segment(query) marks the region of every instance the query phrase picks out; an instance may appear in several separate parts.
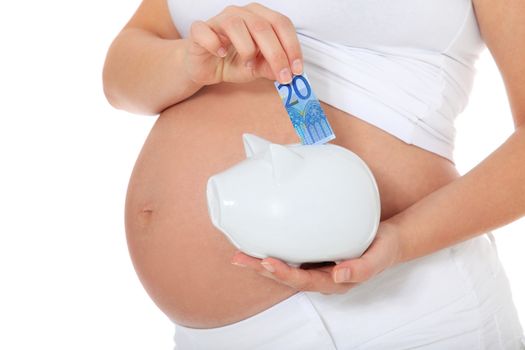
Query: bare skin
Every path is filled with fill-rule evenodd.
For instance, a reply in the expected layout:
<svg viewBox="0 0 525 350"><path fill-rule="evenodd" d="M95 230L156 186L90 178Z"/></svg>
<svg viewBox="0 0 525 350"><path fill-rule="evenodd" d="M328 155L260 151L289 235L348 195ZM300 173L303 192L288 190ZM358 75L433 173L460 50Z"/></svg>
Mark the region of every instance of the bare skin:
<svg viewBox="0 0 525 350"><path fill-rule="evenodd" d="M130 251L135 268L145 288L156 303L174 322L194 328L210 328L232 323L255 314L288 297L298 291L248 270L231 265L230 261L236 250L219 231L212 226L207 212L205 190L207 177L245 159L241 136L243 132L251 132L278 143L296 143L298 139L271 81L261 79L247 84L221 84L207 87L185 101L168 109L161 114L151 131L140 154L131 177L126 205L126 228ZM324 109L337 137L333 143L346 147L362 157L375 175L380 192L383 220L401 211L422 197L459 176L451 162L437 155L408 144L359 119L323 103Z"/></svg>
<svg viewBox="0 0 525 350"><path fill-rule="evenodd" d="M242 132L251 132L277 143L294 143L298 140L271 83L283 69L294 69L293 62L300 57L285 20L278 20L291 45L284 48L287 56L272 54L272 45L266 45L264 58L258 52L253 72L247 75L243 63L253 59L256 52L244 45L242 56L234 54L223 60L182 39L170 21L164 0L146 0L110 49L104 75L104 88L109 101L116 107L143 114L160 114L145 143L131 176L126 201L126 231L133 264L145 288L162 311L175 322L189 327L202 328L218 327L244 319L264 310L309 285L311 290L321 290L321 280L302 275L300 283L296 283L280 269L274 273L279 279L268 278L257 261L249 262L251 268L240 268L229 264L236 249L210 224L205 200L205 184L209 176L234 164L244 158L241 139ZM450 161L435 154L405 143L356 117L322 104L337 137L333 142L354 151L368 164L377 180L381 197L382 223L387 221L395 225L393 237L404 245L397 262L410 260L511 222L525 213L522 193L525 153L523 66L518 58L523 56L525 48L522 41L525 25L519 20L525 12L524 4L516 0L504 5L488 0L477 0L475 4L482 32L504 78L517 130L498 150L462 178ZM390 249L386 244L366 254L371 257L363 270L358 268L359 259L345 263L353 269L351 282L363 282L389 265L378 258ZM214 53L224 43L212 38L206 24L220 32L223 22L237 25L226 17L218 17L208 23L200 23L195 29L201 44ZM197 77L203 61L210 75ZM183 60L190 69L181 70ZM257 28L265 24L259 17ZM497 203L489 208L481 203Z"/></svg>

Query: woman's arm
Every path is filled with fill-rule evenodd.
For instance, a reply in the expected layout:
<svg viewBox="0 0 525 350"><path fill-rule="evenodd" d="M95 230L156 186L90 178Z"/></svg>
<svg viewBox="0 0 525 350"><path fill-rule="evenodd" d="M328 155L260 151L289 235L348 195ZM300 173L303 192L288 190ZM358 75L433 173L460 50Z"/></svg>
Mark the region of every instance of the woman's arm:
<svg viewBox="0 0 525 350"><path fill-rule="evenodd" d="M294 26L289 18L258 3L251 3L245 6L230 5L218 14L206 21L199 20L193 21L188 38L181 39L169 15L166 0L144 0L133 17L113 42L108 53L103 75L105 95L113 106L133 112L144 114L157 114L166 108L192 95L203 86L225 82L244 83L260 78L274 79L282 83L289 83L292 79L292 73L301 74L303 66L301 48Z"/></svg>
<svg viewBox="0 0 525 350"><path fill-rule="evenodd" d="M166 0L145 0L141 4L134 15L114 40L108 51L103 71L103 82L105 95L110 103L116 108L139 114L154 115L159 113L166 108L192 95L203 86L190 79L185 69L182 69L184 46L188 44L187 40L181 38L170 17Z"/></svg>
<svg viewBox="0 0 525 350"><path fill-rule="evenodd" d="M400 236L401 247L399 261L406 261L429 254L509 223L525 215L525 126L523 123L500 147L468 173L425 197L408 208L387 220L394 225L396 230Z"/></svg>
<svg viewBox="0 0 525 350"><path fill-rule="evenodd" d="M501 1L491 0L474 0L475 9L482 35L503 77L513 116L515 131L502 145L468 173L427 196L388 220L394 224L401 237L400 261L406 261L425 255L507 224L525 215L525 20L525 2L518 0Z"/></svg>

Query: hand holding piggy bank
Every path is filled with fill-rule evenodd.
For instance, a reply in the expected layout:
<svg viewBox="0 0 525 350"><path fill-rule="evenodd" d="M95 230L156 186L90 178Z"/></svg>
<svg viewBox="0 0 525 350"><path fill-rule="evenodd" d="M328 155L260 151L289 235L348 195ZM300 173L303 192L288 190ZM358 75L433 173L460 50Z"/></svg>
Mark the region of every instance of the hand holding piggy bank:
<svg viewBox="0 0 525 350"><path fill-rule="evenodd" d="M333 261L337 263L361 256L374 239L380 220L380 201L378 188L372 173L364 161L348 149L333 144L311 145L292 144L284 145L275 144L257 136L245 133L243 137L246 159L208 179L206 190L209 215L214 226L222 232L240 251L257 258L275 257L297 268L302 263Z"/></svg>

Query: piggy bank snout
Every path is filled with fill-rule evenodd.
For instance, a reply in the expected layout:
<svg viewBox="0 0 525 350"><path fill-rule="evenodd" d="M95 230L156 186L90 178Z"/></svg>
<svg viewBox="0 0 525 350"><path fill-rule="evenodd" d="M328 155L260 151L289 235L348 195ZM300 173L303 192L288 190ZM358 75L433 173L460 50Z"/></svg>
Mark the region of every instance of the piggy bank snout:
<svg viewBox="0 0 525 350"><path fill-rule="evenodd" d="M213 224L218 227L220 226L220 199L218 191L217 181L215 177L211 177L208 181L207 186L207 201L209 214Z"/></svg>

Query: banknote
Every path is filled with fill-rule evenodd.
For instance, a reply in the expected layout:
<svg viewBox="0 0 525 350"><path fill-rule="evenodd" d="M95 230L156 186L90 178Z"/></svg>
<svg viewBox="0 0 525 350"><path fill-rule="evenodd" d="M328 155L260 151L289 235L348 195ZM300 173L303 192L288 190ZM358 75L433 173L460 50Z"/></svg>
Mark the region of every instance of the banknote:
<svg viewBox="0 0 525 350"><path fill-rule="evenodd" d="M282 84L276 81L274 83L283 104L292 122L293 126L303 145L324 144L331 140L335 139L335 135L317 98L313 91L307 75L303 73L302 75L295 75L291 83L287 84Z"/></svg>

